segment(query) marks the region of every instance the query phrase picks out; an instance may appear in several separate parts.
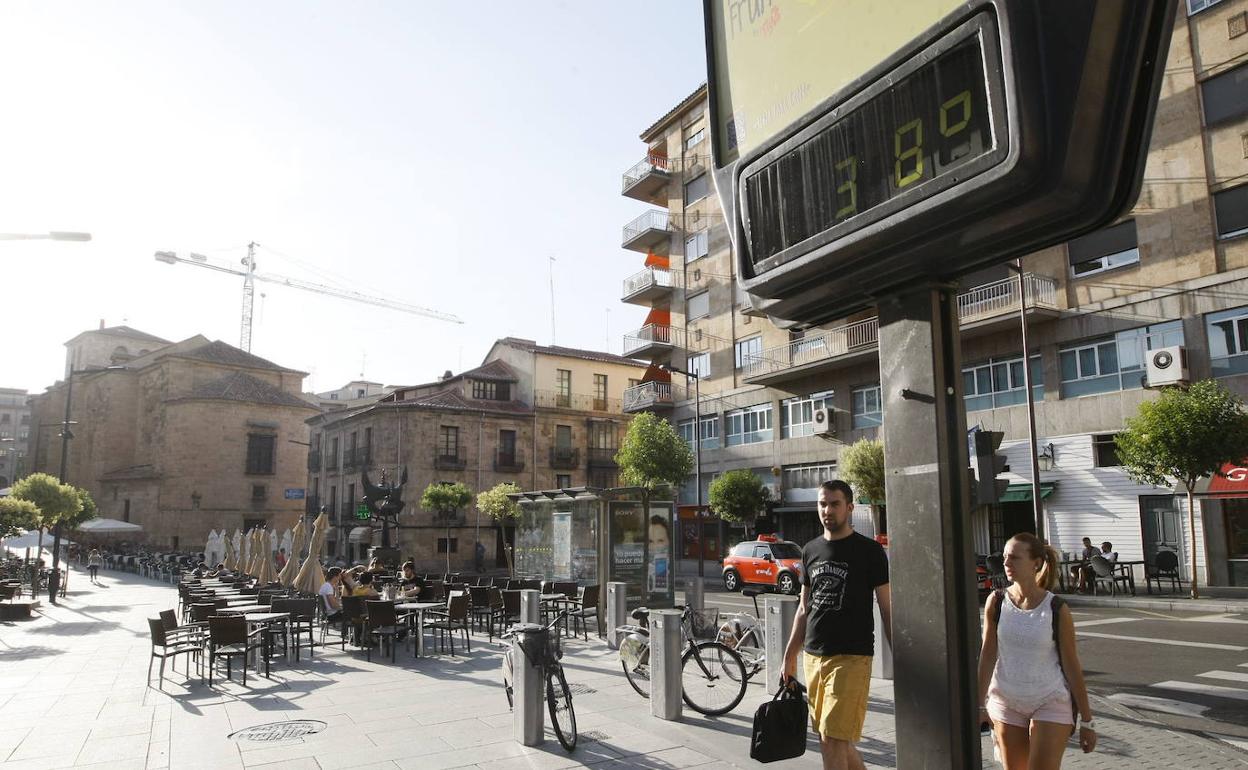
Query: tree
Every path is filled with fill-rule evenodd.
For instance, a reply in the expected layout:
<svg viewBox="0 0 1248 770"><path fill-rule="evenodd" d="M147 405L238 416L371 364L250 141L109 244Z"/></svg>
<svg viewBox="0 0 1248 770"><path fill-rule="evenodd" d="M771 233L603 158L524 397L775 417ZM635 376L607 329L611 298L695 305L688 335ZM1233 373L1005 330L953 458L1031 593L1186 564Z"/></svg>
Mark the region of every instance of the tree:
<svg viewBox="0 0 1248 770"><path fill-rule="evenodd" d="M38 524L46 529L58 523L73 519L82 512L83 502L77 489L67 484L63 484L55 477L45 473L34 473L17 482L11 489L11 497L32 502L39 510Z"/></svg>
<svg viewBox="0 0 1248 770"><path fill-rule="evenodd" d="M35 528L40 512L38 507L32 502L11 497L0 498L0 538L6 538L18 534L24 530Z"/></svg>
<svg viewBox="0 0 1248 770"><path fill-rule="evenodd" d="M78 487L73 487L74 491L78 495L81 507L78 513L68 516L61 521L62 525L71 529L79 527L84 523L98 517L98 510L92 497L86 489Z"/></svg>
<svg viewBox="0 0 1248 770"><path fill-rule="evenodd" d="M517 484L510 482L504 482L478 494L476 500L478 510L484 513L494 520L501 532L505 520L516 518L520 512L520 506L508 496L523 491ZM505 537L500 537L503 546L509 574L514 574L511 554L507 546Z"/></svg>
<svg viewBox="0 0 1248 770"><path fill-rule="evenodd" d="M460 483L435 482L426 487L422 495L421 504L424 509L433 511L442 517L446 526L446 571L450 574L450 525L454 513L468 505L472 500L472 493L467 487Z"/></svg>
<svg viewBox="0 0 1248 770"><path fill-rule="evenodd" d="M879 506L884 505L886 497L885 465L883 444L881 440L863 438L844 449L840 454L838 463L842 477L860 496L868 500L876 533L879 534Z"/></svg>
<svg viewBox="0 0 1248 770"><path fill-rule="evenodd" d="M692 451L670 423L649 412L637 414L631 422L615 458L625 484L642 487L642 522L648 521L650 514L650 495L657 487L680 485L692 473L694 461Z"/></svg>
<svg viewBox="0 0 1248 770"><path fill-rule="evenodd" d="M749 469L735 469L727 472L715 479L709 486L709 507L724 520L745 523L748 533L753 527L758 513L764 508L770 497L769 493L760 478Z"/></svg>
<svg viewBox="0 0 1248 770"><path fill-rule="evenodd" d="M1198 599L1195 525L1193 488L1199 479L1220 473L1226 463L1242 463L1248 456L1248 419L1242 399L1211 379L1198 382L1185 389L1166 388L1158 399L1141 404L1135 416L1128 419L1115 441L1120 462L1128 476L1138 482L1160 487L1171 486L1171 479L1177 479L1187 491L1191 562L1191 596Z"/></svg>

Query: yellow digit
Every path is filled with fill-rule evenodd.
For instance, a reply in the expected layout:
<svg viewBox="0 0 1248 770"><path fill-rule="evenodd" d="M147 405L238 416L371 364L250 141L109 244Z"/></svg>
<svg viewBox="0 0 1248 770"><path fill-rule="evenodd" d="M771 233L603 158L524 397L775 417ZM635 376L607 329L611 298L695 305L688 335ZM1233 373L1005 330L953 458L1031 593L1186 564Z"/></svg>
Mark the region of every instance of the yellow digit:
<svg viewBox="0 0 1248 770"><path fill-rule="evenodd" d="M943 137L950 137L966 128L971 116L971 98L969 89L956 95L941 105L940 113L940 132ZM957 122L950 125L948 121L950 111L955 107L961 107L961 119Z"/></svg>
<svg viewBox="0 0 1248 770"><path fill-rule="evenodd" d="M921 120L915 119L895 131L895 178L896 186L900 189L922 178L924 170L923 157L923 133ZM903 151L902 146L904 135L913 132L913 145ZM912 157L914 161L914 169L909 173L903 175L903 164Z"/></svg>
<svg viewBox="0 0 1248 770"><path fill-rule="evenodd" d="M856 154L836 164L834 169L838 172L848 169L848 179L836 188L837 200L844 194L848 194L848 202L837 210L835 218L840 219L857 213L856 184L856 173L857 163Z"/></svg>

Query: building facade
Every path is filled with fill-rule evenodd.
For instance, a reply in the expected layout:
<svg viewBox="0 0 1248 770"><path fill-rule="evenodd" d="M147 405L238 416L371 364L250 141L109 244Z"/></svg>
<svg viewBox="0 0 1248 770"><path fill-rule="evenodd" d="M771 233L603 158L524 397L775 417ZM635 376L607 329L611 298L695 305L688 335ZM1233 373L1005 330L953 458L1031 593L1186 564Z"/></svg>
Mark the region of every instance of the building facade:
<svg viewBox="0 0 1248 770"><path fill-rule="evenodd" d="M68 450L66 481L90 491L102 516L142 525L141 539L154 548L193 551L201 550L210 530L245 530L260 524L278 532L294 525L302 513L308 417L318 409L300 396L305 373L288 369L223 343L197 336L123 360L110 354L111 329L81 334L68 344L68 377L32 399L32 469L59 476L62 442L59 436L68 396L72 435ZM104 360L82 355L90 349L110 353Z"/></svg>
<svg viewBox="0 0 1248 770"><path fill-rule="evenodd" d="M526 490L616 485L615 453L628 421L622 410L623 391L642 376L644 365L607 353L535 344L531 339L503 338L494 343L480 367L421 385L401 387L367 405L325 413L310 419L311 446L308 458L308 512L326 508L334 525L329 535L330 552L347 561L362 561L371 545L381 545L382 532L357 514L363 493L364 473L375 485L384 471L392 481L407 469L406 508L390 541L423 570L441 571L449 561L453 571L473 569L476 543L484 545L486 568L506 567L505 545L513 533L477 511L474 503L449 518L420 508L420 495L431 482L460 482L475 493L509 481Z"/></svg>
<svg viewBox="0 0 1248 770"><path fill-rule="evenodd" d="M6 488L29 472L27 464L31 418L28 392L24 389L0 388L0 488Z"/></svg>
<svg viewBox="0 0 1248 770"><path fill-rule="evenodd" d="M968 426L1005 431L1015 486L1001 504L975 511L975 548L980 554L998 550L1011 533L1033 528L1019 308L1025 295L1034 391L1047 536L1059 550L1076 551L1082 537L1111 541L1123 559L1150 558L1161 549L1177 551L1185 574L1192 572L1182 496L1129 482L1113 455L1113 436L1153 392L1143 387L1149 353L1164 347L1183 347L1191 380L1215 377L1237 393L1248 393L1248 127L1248 0L1188 0L1176 21L1141 194L1130 214L1102 231L1024 257L1022 284L1003 266L962 277L957 309L961 320L964 392ZM641 134L647 155L623 177L623 194L653 207L624 228L622 246L644 255L643 270L625 279L622 300L648 309L645 325L625 338L624 353L653 362L640 385L625 395L626 411L657 410L693 442L695 410L700 417L703 501L710 479L728 469L751 468L776 492L773 521L783 535L800 542L819 531L813 505L819 482L836 475L840 448L876 433L882 421L876 316L869 310L814 328L783 329L756 315L739 285L722 214L710 182L706 94L703 86ZM1248 504L1238 499L1207 499L1197 506L1197 574L1212 584L1248 585ZM693 403L691 381L669 378L658 363L700 373L701 402ZM682 509L686 555L699 534ZM686 507L698 498L691 482L681 496ZM860 529L875 525L864 515Z"/></svg>

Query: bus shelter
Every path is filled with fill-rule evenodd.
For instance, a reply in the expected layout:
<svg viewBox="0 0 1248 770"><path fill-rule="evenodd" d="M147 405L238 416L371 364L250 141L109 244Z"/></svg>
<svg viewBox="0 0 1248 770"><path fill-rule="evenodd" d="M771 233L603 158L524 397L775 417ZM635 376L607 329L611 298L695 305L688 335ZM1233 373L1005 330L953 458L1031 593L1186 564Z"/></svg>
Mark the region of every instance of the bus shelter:
<svg viewBox="0 0 1248 770"><path fill-rule="evenodd" d="M514 566L517 575L540 577L549 580L574 580L583 585L598 584L604 586L600 593L600 606L605 604L605 583L616 581L625 582L628 606L674 607L675 549L673 534L674 503L670 500L648 500L648 511L643 511L642 489L633 487L607 489L579 487L517 493L509 496L520 505L515 524Z"/></svg>

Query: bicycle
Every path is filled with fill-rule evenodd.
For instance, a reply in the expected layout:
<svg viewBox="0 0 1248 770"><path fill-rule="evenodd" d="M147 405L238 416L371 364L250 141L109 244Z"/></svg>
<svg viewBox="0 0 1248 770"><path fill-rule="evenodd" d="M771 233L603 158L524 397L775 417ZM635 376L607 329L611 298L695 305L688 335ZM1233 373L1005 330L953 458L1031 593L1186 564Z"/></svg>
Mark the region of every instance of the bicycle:
<svg viewBox="0 0 1248 770"><path fill-rule="evenodd" d="M517 632L544 629L546 641L541 650L531 651L520 647L532 662L534 653L542 657L538 663L545 671L546 698L552 726L561 745L569 752L574 751L578 737L575 714L571 694L560 660L562 656L560 635L556 627L562 622L567 614L566 610L558 613L549 625L523 624L514 626L499 636L504 639L511 639ZM511 654L515 646L509 645L503 655L502 674L504 687L509 709L514 707L514 696L512 683L514 679L514 662Z"/></svg>
<svg viewBox="0 0 1248 770"><path fill-rule="evenodd" d="M732 613L725 613L726 620L719 627L717 638L721 644L738 653L745 666L745 677L748 682L766 665L766 645L765 626L758 620L762 616L756 598L764 592L758 589L744 588L742 594L751 598L754 604L755 614L751 616L748 612ZM730 663L724 666L725 673L731 678L738 670Z"/></svg>
<svg viewBox="0 0 1248 770"><path fill-rule="evenodd" d="M682 680L682 699L692 709L709 717L727 713L737 706L744 696L747 684L745 666L738 652L711 638L716 635L718 610L693 610L687 606L682 609L681 624L683 651L681 658ZM634 690L645 698L649 698L649 650L648 609L642 606L630 614L640 624L620 626L616 631L620 636L619 655L626 678Z"/></svg>

